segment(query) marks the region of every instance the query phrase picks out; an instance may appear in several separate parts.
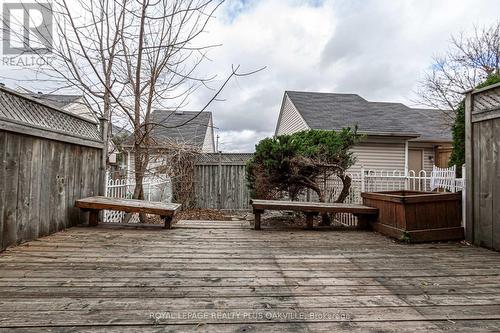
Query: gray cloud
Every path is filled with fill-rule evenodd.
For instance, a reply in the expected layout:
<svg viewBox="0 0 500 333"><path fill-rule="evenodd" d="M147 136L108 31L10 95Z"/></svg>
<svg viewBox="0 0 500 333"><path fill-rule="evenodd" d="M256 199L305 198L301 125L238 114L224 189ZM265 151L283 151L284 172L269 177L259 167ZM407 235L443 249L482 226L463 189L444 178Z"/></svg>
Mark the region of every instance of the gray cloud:
<svg viewBox="0 0 500 333"><path fill-rule="evenodd" d="M266 70L253 75L232 80L220 96L224 101L213 103L208 109L213 112L215 125L220 128L221 148L226 151L252 151L255 144L259 139L273 134L284 90L304 90L357 93L370 100L403 102L409 104L417 82L429 65L433 56L446 51L451 34L470 30L474 24L487 25L499 19L500 0L465 0L458 2L454 0L374 0L370 1L352 0L310 1L302 0L268 0L240 1L234 0L226 3L202 37L205 44L224 44L209 53L209 57L213 60L202 65L198 70L206 76L217 75L217 79L210 83L213 88L220 86L234 64L242 64L241 71L248 71L267 66ZM195 110L203 107L213 94L213 91L199 89L185 109ZM0 67L0 75L16 79L20 74L5 67ZM43 90L48 84L37 82L32 85L34 90Z"/></svg>

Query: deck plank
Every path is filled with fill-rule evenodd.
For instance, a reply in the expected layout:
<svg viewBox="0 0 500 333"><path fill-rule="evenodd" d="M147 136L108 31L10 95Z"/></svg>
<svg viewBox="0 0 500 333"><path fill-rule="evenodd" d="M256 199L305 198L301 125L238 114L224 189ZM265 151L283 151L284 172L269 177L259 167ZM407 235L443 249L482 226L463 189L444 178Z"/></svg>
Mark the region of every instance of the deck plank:
<svg viewBox="0 0 500 333"><path fill-rule="evenodd" d="M180 221L170 230L127 229L102 226L95 228L76 227L7 250L0 254L0 331L27 332L37 326L37 331L128 332L184 331L209 332L292 332L315 331L363 332L368 330L384 332L412 331L417 332L468 331L491 332L500 331L500 254L488 250L452 243L411 245L396 243L375 233L350 231L308 231L299 229L254 231L246 221Z"/></svg>

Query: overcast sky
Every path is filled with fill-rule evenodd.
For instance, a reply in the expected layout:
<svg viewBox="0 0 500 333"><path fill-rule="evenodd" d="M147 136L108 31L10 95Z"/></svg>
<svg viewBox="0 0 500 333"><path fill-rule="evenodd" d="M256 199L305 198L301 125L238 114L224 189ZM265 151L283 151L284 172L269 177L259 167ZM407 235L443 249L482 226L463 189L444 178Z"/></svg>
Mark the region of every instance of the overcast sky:
<svg viewBox="0 0 500 333"><path fill-rule="evenodd" d="M212 104L208 109L213 112L215 125L219 128L221 151L246 152L253 151L255 143L274 132L281 102L285 90L357 93L369 100L380 101L402 102L411 106L417 82L431 65L432 57L446 51L451 34L470 31L474 25L488 25L500 19L500 0L339 0L335 1L305 0L228 0L216 14L215 18L201 37L208 43L222 43L221 47L212 50L209 55L212 60L199 69L208 75L215 74L219 77L211 85L216 88L230 72L232 64L241 66L242 71L250 71L266 66L265 70L251 76L232 80L222 94L223 101ZM210 99L213 92L198 90L185 110L197 110ZM0 65L0 75L9 86L15 86L16 70ZM43 90L42 82L34 89Z"/></svg>
<svg viewBox="0 0 500 333"><path fill-rule="evenodd" d="M231 64L240 64L245 71L267 66L264 71L232 82L223 94L224 102L213 104L210 108L214 115L215 125L220 128L221 149L225 151L253 151L255 143L260 139L273 134L275 128L284 91L291 90L356 93L369 100L401 102L411 106L417 82L429 67L433 56L445 52L448 47L451 34L470 31L474 25L488 25L500 19L500 0L453 1L425 0L406 1L402 0L358 0L320 1L248 0L244 1L229 1L218 13L217 18L209 28L208 38L224 45L211 53L212 62L206 64L207 71L214 70L222 77L229 71ZM191 104L199 105L209 96L200 94Z"/></svg>

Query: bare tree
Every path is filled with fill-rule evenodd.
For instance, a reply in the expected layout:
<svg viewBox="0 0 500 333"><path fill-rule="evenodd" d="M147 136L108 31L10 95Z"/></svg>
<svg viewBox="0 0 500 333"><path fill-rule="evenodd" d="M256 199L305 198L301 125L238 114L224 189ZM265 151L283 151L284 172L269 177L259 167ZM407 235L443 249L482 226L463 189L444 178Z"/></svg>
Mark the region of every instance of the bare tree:
<svg viewBox="0 0 500 333"><path fill-rule="evenodd" d="M55 0L52 6L56 24L53 53L55 60L48 63L50 70L45 70L44 75L54 81L61 83L60 87L79 89L95 103L106 123L112 115L128 121L133 132L133 146L136 186L133 198L144 199L144 193L142 184L150 158L151 130L157 126L167 127L168 119L154 123L149 120L153 109L165 109L176 110L186 105L193 92L202 87L207 87L213 76L200 75L197 68L207 57L207 52L216 45L206 45L200 42L201 36L223 0L76 0L70 3L65 0ZM199 112L204 111L209 104L214 101L231 77L252 74L238 72L239 66L234 68L218 89L213 89L213 96ZM105 131L105 144L109 140L107 131ZM173 127L186 125L180 124Z"/></svg>
<svg viewBox="0 0 500 333"><path fill-rule="evenodd" d="M500 21L489 27L475 27L470 35L461 34L451 37L451 46L445 55L435 57L430 71L420 83L417 92L419 96L418 103L442 110L452 123L455 118L456 109L463 97L463 92L476 86L484 80L489 74L500 74Z"/></svg>

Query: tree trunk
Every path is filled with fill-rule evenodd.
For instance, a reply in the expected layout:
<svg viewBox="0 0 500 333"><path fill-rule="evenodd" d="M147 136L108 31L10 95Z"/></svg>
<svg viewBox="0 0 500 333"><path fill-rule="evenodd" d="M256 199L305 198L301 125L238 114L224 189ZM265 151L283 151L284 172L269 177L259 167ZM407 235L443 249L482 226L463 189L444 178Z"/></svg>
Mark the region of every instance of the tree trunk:
<svg viewBox="0 0 500 333"><path fill-rule="evenodd" d="M343 184L343 186L342 190L337 199L335 202L338 203L343 203L347 197L348 197L352 181L351 177L350 177L347 175L339 175L339 177L341 180Z"/></svg>

